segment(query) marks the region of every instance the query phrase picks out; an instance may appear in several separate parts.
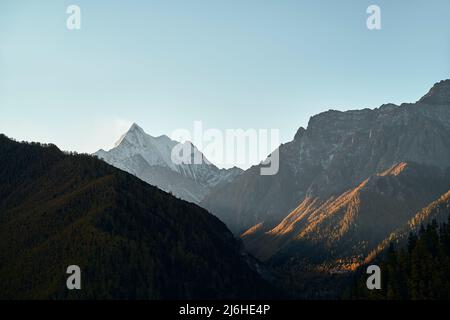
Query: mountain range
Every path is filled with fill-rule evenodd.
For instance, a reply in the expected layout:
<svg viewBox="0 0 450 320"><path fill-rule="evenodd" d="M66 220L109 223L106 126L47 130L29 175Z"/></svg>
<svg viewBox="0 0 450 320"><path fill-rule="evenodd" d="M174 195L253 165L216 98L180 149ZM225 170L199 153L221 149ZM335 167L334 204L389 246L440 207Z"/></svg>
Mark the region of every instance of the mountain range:
<svg viewBox="0 0 450 320"><path fill-rule="evenodd" d="M437 83L420 101L398 105L387 104L375 109L352 110L344 112L331 110L312 117L306 129L300 128L292 141L281 145L279 149L280 166L279 173L273 176L263 176L259 174L260 166L254 166L237 177L234 181L215 190L205 197L200 204L223 220L233 232L243 238L248 251L264 261L280 261L296 259L301 263L314 259L313 263L330 268L348 269L364 260L365 256L390 234L405 224L421 209L428 205L450 189L450 79Z"/></svg>
<svg viewBox="0 0 450 320"><path fill-rule="evenodd" d="M416 212L425 207L445 193L450 187L450 79L435 84L417 103L386 104L376 109L353 110L344 112L331 110L312 117L306 129L301 127L292 141L278 147L280 163L278 175L264 176L260 174L261 165L254 166L244 172L236 167L229 170L219 169L208 161L193 144L191 157L199 156L203 160L202 164L174 164L170 158L171 151L178 143L165 136L155 137L148 135L135 123L109 152L101 150L94 154L109 163L183 199L197 203L224 221L234 234L242 238L248 251L263 261L283 261L287 259L299 259L301 264L312 259L314 263L326 268L348 270L356 266L389 235L406 224Z"/></svg>
<svg viewBox="0 0 450 320"><path fill-rule="evenodd" d="M0 298L142 298L169 299L273 297L275 285L295 296L309 290L317 297L320 289L334 293L323 277L351 272L381 256L392 243L405 246L409 234L434 220L445 222L449 211L450 172L450 79L436 84L416 103L386 104L378 108L346 111L329 110L310 118L307 128L299 128L292 141L279 145L279 172L273 176L261 175L262 163L244 171L238 168L218 169L190 141L180 145L190 147L190 158L202 159L201 164L175 163L171 159L172 150L181 143L164 136L152 137L134 123L110 151L99 150L94 156L63 153L56 146L31 143L18 143L0 134ZM82 267L86 290L69 293L65 288L65 267L76 263ZM310 283L307 276L320 277Z"/></svg>

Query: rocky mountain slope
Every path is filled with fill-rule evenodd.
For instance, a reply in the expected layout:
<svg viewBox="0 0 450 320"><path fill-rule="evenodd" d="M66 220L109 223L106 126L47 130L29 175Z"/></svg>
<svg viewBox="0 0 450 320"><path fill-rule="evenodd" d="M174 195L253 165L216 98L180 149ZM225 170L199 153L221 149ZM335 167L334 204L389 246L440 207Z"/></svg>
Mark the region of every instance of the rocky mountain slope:
<svg viewBox="0 0 450 320"><path fill-rule="evenodd" d="M285 246L285 239L300 238L304 240L303 251L310 245L316 249L318 241L334 257L344 256L349 258L359 251L366 252L373 245L409 219L418 210L446 191L436 186L449 185L443 173L450 165L450 79L438 83L418 102L399 105L388 104L376 109L367 109L342 112L333 110L322 113L311 118L306 129L300 128L292 141L280 146L280 169L278 174L273 176L260 176L258 166L253 167L243 173L232 183L216 189L200 203L220 218L237 234L244 234L251 251L266 259ZM418 173L416 184L411 186L403 180L414 170ZM440 181L434 185L434 179L429 180L422 172L429 172ZM340 247L335 253L327 244L334 243L337 239ZM265 234L265 241L251 241L252 236ZM405 198L396 198L399 193ZM399 175L391 174L399 170ZM400 169L404 164L406 171Z"/></svg>
<svg viewBox="0 0 450 320"><path fill-rule="evenodd" d="M418 103L397 105L390 104L373 110L367 109L343 112L331 110L312 117L309 122L307 129L300 128L292 141L279 147L280 157L280 169L278 174L273 176L260 176L260 167L256 166L246 171L230 184L214 191L200 203L226 222L234 232L240 232L262 222L270 227L275 226L306 198L319 197L324 199L338 195L360 183L372 175L387 169L399 162L412 162L444 168L450 166L450 103L448 96L450 90L450 79L435 85Z"/></svg>

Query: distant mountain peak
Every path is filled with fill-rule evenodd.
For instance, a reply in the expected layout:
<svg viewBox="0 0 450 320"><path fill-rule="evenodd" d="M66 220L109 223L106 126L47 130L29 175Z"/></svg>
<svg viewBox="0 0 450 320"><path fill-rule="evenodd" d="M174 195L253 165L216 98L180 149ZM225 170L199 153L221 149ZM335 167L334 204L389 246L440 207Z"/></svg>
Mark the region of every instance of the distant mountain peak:
<svg viewBox="0 0 450 320"><path fill-rule="evenodd" d="M142 139L138 138L147 135L143 129L138 125L139 124L134 123L132 125L125 134L123 134L115 144L114 147L118 147L125 139L129 142L133 143L133 141L141 141Z"/></svg>
<svg viewBox="0 0 450 320"><path fill-rule="evenodd" d="M137 123L133 123L129 130L127 131L130 132L144 132L144 131Z"/></svg>
<svg viewBox="0 0 450 320"><path fill-rule="evenodd" d="M243 171L234 169L219 169L206 158L191 141L178 142L165 135L155 137L147 134L138 124L134 123L129 129L116 143L113 149L108 151L98 150L95 155L118 168L133 174L145 181L172 193L180 198L198 203L203 197L215 187L233 180ZM172 157L173 148L181 144L183 148L181 153L193 162L175 163ZM186 150L191 154L185 155ZM196 162L196 158L202 160Z"/></svg>
<svg viewBox="0 0 450 320"><path fill-rule="evenodd" d="M448 80L443 80L435 84L426 95L422 97L419 101L421 103L433 105L443 105L450 104L450 79L446 79Z"/></svg>

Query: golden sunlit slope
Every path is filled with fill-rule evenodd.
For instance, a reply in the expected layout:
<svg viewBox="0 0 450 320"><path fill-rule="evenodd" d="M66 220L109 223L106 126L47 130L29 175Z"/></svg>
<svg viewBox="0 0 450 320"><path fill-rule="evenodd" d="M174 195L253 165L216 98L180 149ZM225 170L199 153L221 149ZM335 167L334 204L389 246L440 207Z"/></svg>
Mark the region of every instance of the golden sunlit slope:
<svg viewBox="0 0 450 320"><path fill-rule="evenodd" d="M438 168L402 162L379 174L375 174L355 187L338 196L325 199L307 197L284 219L274 228L270 230L264 230L260 227L258 231L252 233L248 232L243 235L244 242L249 251L261 259L266 260L278 256L293 254L303 246L314 247L316 255L322 257L319 261L345 260L352 261L361 259L392 232L403 225L420 209L435 199L450 187L450 182L446 177L444 171Z"/></svg>

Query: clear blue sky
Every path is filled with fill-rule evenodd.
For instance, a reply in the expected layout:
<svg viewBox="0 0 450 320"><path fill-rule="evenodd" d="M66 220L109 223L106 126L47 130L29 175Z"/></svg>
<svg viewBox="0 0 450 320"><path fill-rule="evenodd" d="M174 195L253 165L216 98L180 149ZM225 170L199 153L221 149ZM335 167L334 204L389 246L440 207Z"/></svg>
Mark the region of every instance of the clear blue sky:
<svg viewBox="0 0 450 320"><path fill-rule="evenodd" d="M101 1L97 0L43 1L0 0L0 132L17 139L52 142L64 149L90 152L110 147L131 122L137 122L152 135L169 134L177 128L192 128L194 120L203 120L205 127L222 128L280 128L283 142L291 140L299 126L306 126L310 116L329 109L343 110L378 106L388 102L400 103L416 101L437 81L450 77L450 0L341 0L219 0ZM80 5L82 12L82 29L77 31L66 30L66 7L71 4ZM371 4L380 5L382 12L382 31L370 31L366 28L367 8Z"/></svg>

